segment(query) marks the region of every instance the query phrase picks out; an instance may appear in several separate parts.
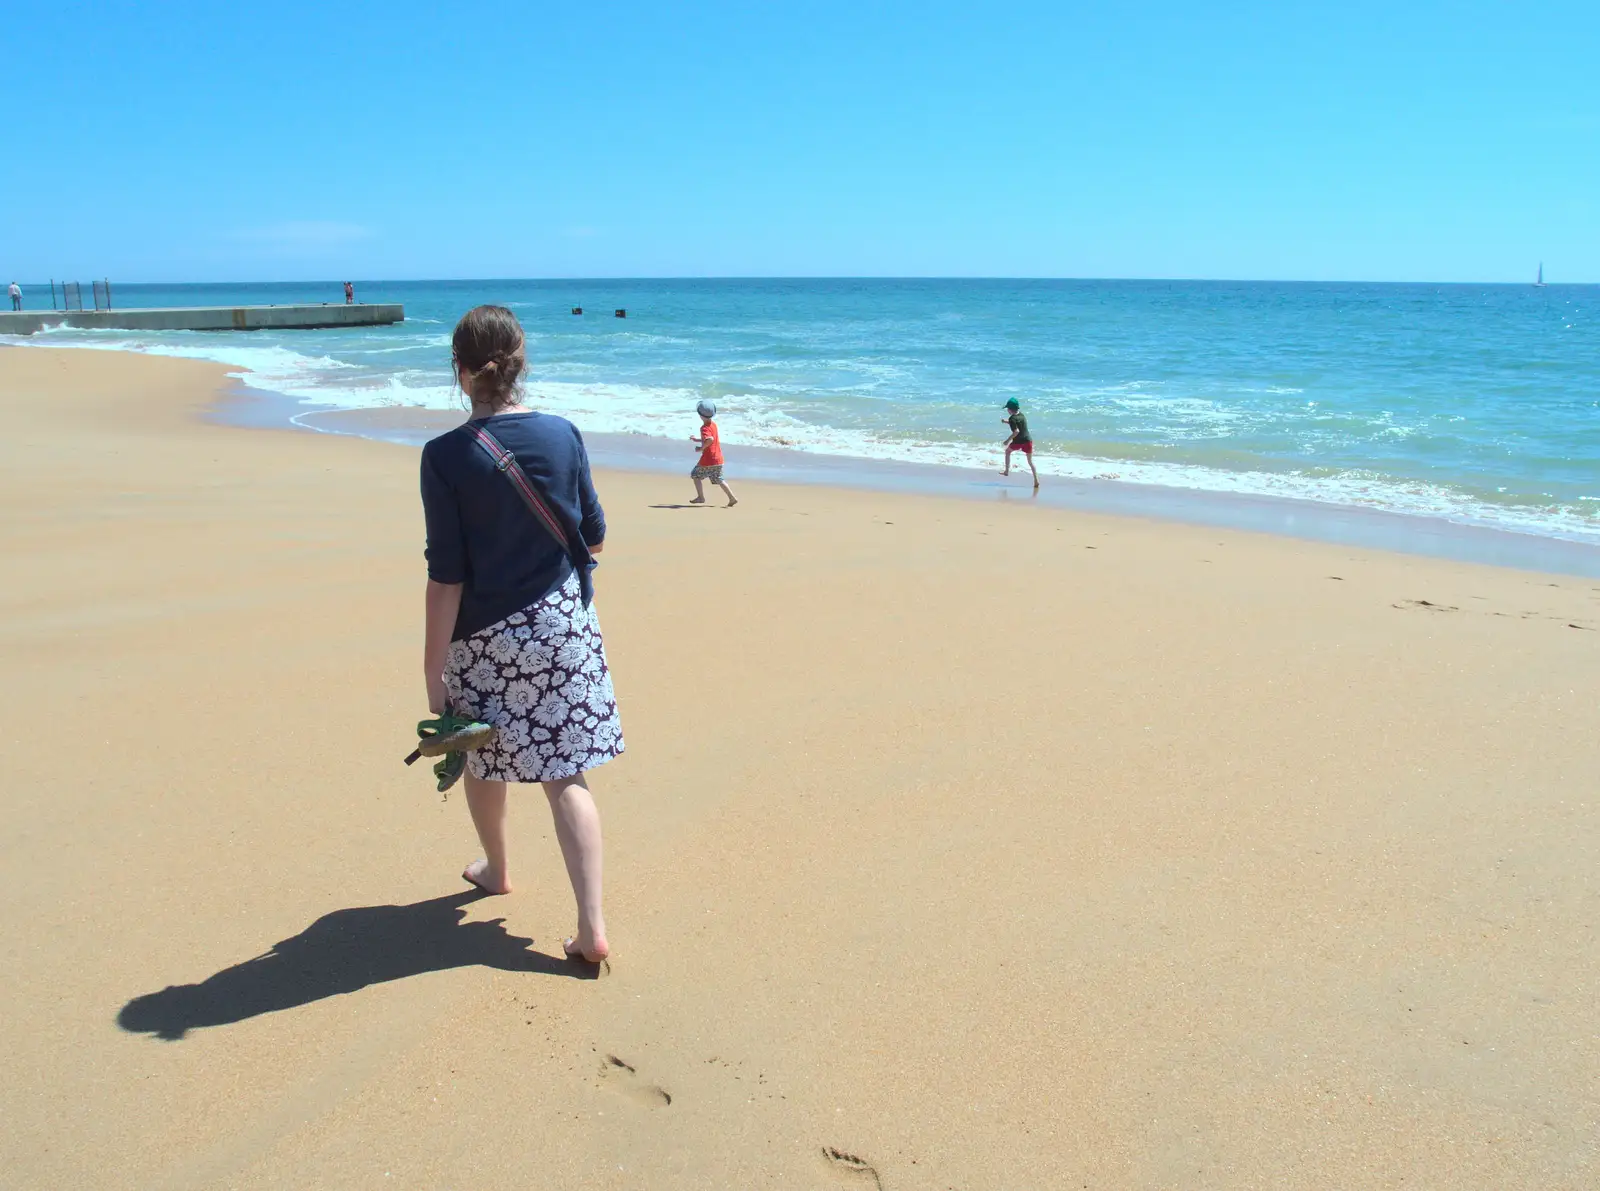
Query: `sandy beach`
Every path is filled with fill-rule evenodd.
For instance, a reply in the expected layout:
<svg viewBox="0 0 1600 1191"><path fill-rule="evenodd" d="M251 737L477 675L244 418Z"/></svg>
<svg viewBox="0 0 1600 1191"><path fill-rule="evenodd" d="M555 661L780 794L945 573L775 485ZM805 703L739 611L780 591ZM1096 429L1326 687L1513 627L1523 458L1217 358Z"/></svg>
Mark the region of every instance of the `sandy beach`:
<svg viewBox="0 0 1600 1191"><path fill-rule="evenodd" d="M605 820L612 968L597 979L559 959L572 904L542 799L526 795L513 811L516 893L481 899L457 875L476 845L460 795L441 802L425 769L400 766L421 713L422 534L415 449L351 438L214 425L201 418L230 384L219 365L114 352L0 349L7 767L0 951L0 1184L8 1187L739 1188L1593 1187L1600 1179L1600 796L1600 582L1047 507L739 481L740 508L684 508L689 482L625 471L596 474L612 531L596 583L629 749L592 782Z"/></svg>

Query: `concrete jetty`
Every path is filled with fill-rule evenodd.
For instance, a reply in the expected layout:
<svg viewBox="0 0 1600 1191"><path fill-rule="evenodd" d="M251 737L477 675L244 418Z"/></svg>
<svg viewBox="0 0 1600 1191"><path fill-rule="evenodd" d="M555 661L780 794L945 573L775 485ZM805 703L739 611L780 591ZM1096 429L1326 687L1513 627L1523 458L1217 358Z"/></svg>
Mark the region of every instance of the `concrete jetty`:
<svg viewBox="0 0 1600 1191"><path fill-rule="evenodd" d="M324 304L89 310L0 311L0 335L31 335L45 328L106 329L158 331L189 330L208 331L274 329L314 329L391 324L405 320L402 304Z"/></svg>

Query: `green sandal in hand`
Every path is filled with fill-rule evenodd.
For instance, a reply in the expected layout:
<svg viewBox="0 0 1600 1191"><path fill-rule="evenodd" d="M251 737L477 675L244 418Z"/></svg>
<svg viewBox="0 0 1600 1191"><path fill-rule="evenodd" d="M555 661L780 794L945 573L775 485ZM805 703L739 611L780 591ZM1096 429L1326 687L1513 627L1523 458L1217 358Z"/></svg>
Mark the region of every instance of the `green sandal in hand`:
<svg viewBox="0 0 1600 1191"><path fill-rule="evenodd" d="M493 726L468 717L457 715L448 706L438 718L420 721L417 726L418 746L404 761L409 766L421 757L440 757L433 767L440 793L445 792L457 782L465 769L466 752L484 746L493 740L496 730Z"/></svg>
<svg viewBox="0 0 1600 1191"><path fill-rule="evenodd" d="M445 794L462 776L466 767L466 752L452 752L442 755L432 768L437 780L437 790Z"/></svg>
<svg viewBox="0 0 1600 1191"><path fill-rule="evenodd" d="M493 726L466 716L457 716L448 706L443 713L435 719L423 720L417 724L418 745L416 756L435 757L454 752L476 749L490 742L496 733Z"/></svg>

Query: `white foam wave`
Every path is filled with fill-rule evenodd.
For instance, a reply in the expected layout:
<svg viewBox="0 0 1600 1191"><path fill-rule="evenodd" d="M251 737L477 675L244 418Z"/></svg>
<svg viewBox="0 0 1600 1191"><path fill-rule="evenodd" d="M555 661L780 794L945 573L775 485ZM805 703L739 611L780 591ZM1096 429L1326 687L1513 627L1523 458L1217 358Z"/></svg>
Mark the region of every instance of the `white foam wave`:
<svg viewBox="0 0 1600 1191"><path fill-rule="evenodd" d="M195 333L192 338L153 339L123 330L93 330L59 328L18 341L23 345L134 352L161 356L207 360L227 366L230 375L252 387L289 396L309 404L354 406L416 404L412 392L420 392L404 382L422 375L414 370L385 374L325 355L307 355L279 345L257 345L251 339Z"/></svg>
<svg viewBox="0 0 1600 1191"><path fill-rule="evenodd" d="M1043 476L1112 480L1156 486L1304 500L1436 517L1458 522L1585 541L1600 541L1600 517L1577 505L1555 508L1490 503L1448 486L1398 480L1367 471L1346 471L1335 475L1239 470L1169 462L1051 454L1041 450L1035 461ZM436 372L417 368L380 373L325 356L307 356L280 346L250 346L249 341L222 337L213 342L164 342L117 332L73 331L37 335L16 343L132 351L217 361L252 387L280 393L307 404L335 408L405 407L459 409L460 394ZM908 434L889 434L822 424L793 415L769 385L766 392L733 392L718 397L718 420L727 446L761 446L864 459L989 469L999 461L1000 447ZM526 386L529 398L541 408L568 418L588 433L615 433L686 439L698 425L692 411L703 393L684 387L533 379ZM1137 381L1097 393L1104 405L1160 410L1204 423L1233 421L1239 415L1204 399L1136 396ZM1390 432L1404 437L1413 428L1392 424Z"/></svg>
<svg viewBox="0 0 1600 1191"><path fill-rule="evenodd" d="M347 354L358 356L372 356L409 353L415 351L420 347L427 346L449 350L451 342L450 335L441 334L436 336L426 337L413 336L409 341L399 346L379 348L345 348Z"/></svg>
<svg viewBox="0 0 1600 1191"><path fill-rule="evenodd" d="M1367 471L1349 471L1328 477L1296 472L1235 471L1198 465L1039 453L1036 461L1041 474L1066 478L1097 479L1245 495L1299 499L1442 518L1453 521L1587 541L1600 540L1600 520L1581 510L1493 505L1446 486L1400 481ZM1000 447L908 436L894 436L817 424L794 416L762 394L738 394L719 398L718 421L728 446L761 446L864 459L989 469L1000 460ZM589 433L628 433L675 439L688 437L697 424L691 412L700 395L692 389L618 384L580 384L533 381L527 386L530 399L540 408L566 417ZM437 408L455 408L457 397L450 389L430 393L434 400L414 402Z"/></svg>
<svg viewBox="0 0 1600 1191"><path fill-rule="evenodd" d="M1447 486L1405 482L1366 471L1349 471L1328 477L1296 472L1235 471L1198 465L1041 453L1035 459L1041 474L1065 478L1112 480L1157 486L1267 497L1289 498L1442 518L1452 521L1586 541L1600 541L1600 519L1577 508L1558 509L1490 504ZM989 469L1000 460L999 447L822 425L796 417L762 394L737 394L719 398L718 420L726 444L777 448L864 459ZM623 433L675 439L687 438L697 424L691 412L700 395L693 389L600 383L529 382L526 390L537 407L568 418L588 433ZM456 409L459 398L448 386L427 390L399 390L414 399L394 403Z"/></svg>

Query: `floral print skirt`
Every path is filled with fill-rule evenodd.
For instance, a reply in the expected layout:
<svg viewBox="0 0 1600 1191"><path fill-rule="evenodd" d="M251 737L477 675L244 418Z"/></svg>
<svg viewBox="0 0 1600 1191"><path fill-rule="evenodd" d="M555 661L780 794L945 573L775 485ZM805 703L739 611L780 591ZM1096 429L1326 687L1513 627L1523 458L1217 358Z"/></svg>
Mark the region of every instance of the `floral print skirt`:
<svg viewBox="0 0 1600 1191"><path fill-rule="evenodd" d="M619 714L595 609L583 607L575 573L561 586L527 608L450 645L443 677L454 709L494 725L499 730L491 744L468 753L468 772L476 778L514 782L553 781L571 777L603 764L624 751Z"/></svg>

